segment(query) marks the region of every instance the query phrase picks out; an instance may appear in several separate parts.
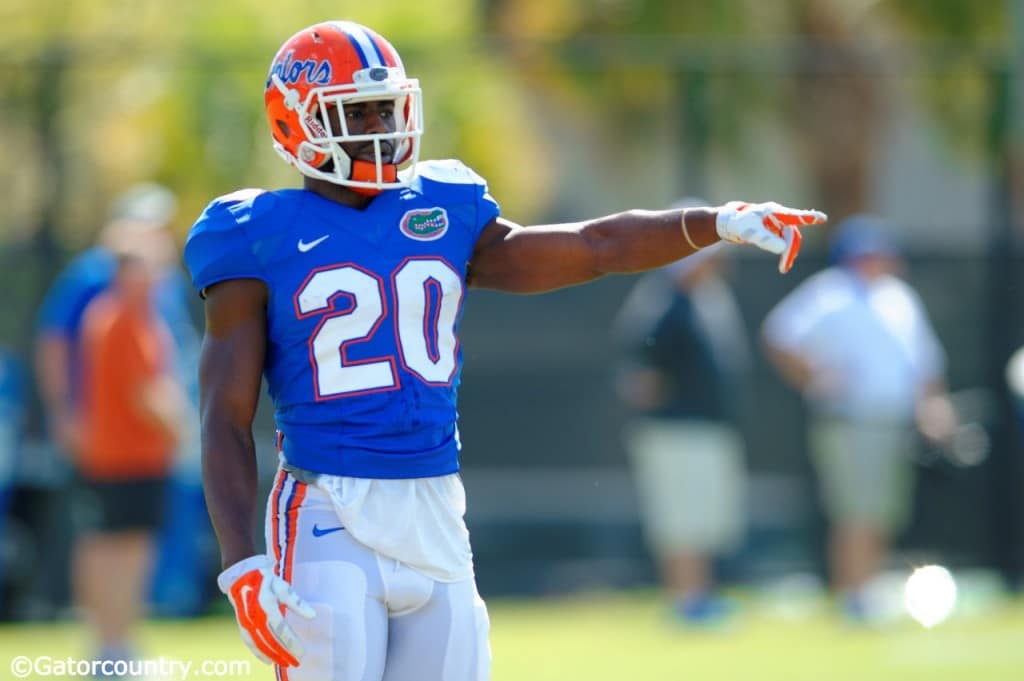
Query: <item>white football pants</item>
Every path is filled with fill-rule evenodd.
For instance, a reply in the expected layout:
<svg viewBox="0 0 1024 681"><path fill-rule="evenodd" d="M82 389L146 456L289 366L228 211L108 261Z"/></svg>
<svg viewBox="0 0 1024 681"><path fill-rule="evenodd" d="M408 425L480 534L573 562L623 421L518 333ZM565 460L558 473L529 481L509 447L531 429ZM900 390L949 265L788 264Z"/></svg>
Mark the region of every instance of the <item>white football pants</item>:
<svg viewBox="0 0 1024 681"><path fill-rule="evenodd" d="M299 667L277 668L278 681L486 681L490 676L489 622L485 604L478 594L474 579L450 583L438 582L423 573L380 554L353 539L341 526L328 496L317 488L299 481L287 471L280 470L269 499L266 520L267 547L279 574L292 584L299 595L316 609L316 616L309 621L290 611L285 615L304 648Z"/></svg>

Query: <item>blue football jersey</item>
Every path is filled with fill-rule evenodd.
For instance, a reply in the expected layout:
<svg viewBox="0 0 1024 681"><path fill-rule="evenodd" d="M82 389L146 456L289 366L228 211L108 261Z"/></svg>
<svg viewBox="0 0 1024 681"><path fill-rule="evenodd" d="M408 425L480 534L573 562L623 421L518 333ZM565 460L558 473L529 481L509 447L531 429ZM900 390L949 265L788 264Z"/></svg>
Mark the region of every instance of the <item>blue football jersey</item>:
<svg viewBox="0 0 1024 681"><path fill-rule="evenodd" d="M481 229L499 214L499 207L488 193L485 181L458 161L420 162L418 174L409 187L382 192L363 210L342 205L305 190L244 190L212 201L192 228L185 246L185 261L197 290L234 277L262 279L269 289L267 355L264 369L287 462L298 467L328 474L376 478L409 478L439 476L458 471L457 392L463 358L457 335L466 291L466 268Z"/></svg>

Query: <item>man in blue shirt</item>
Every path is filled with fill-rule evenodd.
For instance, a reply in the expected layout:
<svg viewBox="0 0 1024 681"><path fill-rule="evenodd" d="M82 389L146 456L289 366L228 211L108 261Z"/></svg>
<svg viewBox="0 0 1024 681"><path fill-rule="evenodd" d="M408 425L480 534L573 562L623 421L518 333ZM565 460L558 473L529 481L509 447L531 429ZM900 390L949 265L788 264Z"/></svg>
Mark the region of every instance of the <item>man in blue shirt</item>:
<svg viewBox="0 0 1024 681"><path fill-rule="evenodd" d="M146 255L161 272L160 280L154 291L156 305L172 330L177 346L194 351L197 341L187 308L185 283L174 264L175 243L167 228L176 210L176 200L170 190L152 183L134 185L120 196L110 211L110 219L99 235L97 245L77 255L58 276L46 294L38 314L35 354L37 379L52 436L66 452L72 453L76 450L75 406L79 379L78 340L82 316L90 302L112 284L117 268L116 250L130 248Z"/></svg>
<svg viewBox="0 0 1024 681"><path fill-rule="evenodd" d="M628 212L576 223L525 228L503 218L483 179L458 161L418 162L422 112L418 82L407 77L397 52L382 36L359 24L338 21L313 25L287 40L273 60L265 88L265 102L276 151L305 176L303 189L239 192L213 201L192 229L184 253L195 286L206 299L206 332L200 365L204 485L225 568L218 581L235 608L243 638L259 658L277 665L280 679L465 681L489 678L486 608L476 591L458 463L457 392L462 356L457 331L468 287L536 294L605 276L667 265L721 239L757 245L781 256L779 269L788 270L799 247L798 226L823 222L825 215L771 204L730 203L719 208ZM249 530L256 503L256 461L251 426L264 374L274 403L282 462L267 508L267 555L258 554Z"/></svg>
<svg viewBox="0 0 1024 681"><path fill-rule="evenodd" d="M35 347L35 365L37 381L51 437L63 453L73 458L78 449L81 370L79 340L82 318L89 304L112 285L118 266L116 252L125 250L140 254L158 275L153 290L154 304L174 338L176 363L175 371L191 400L198 402L197 368L199 339L188 308L188 285L178 264L177 249L170 228L177 210L177 200L168 188L150 181L130 186L115 199L95 245L74 257L52 283L38 312ZM174 510L166 513L151 600L157 611L179 614L194 612L201 606L203 567L199 554L204 536L209 534L198 470L198 440L193 436L183 444L168 491L167 505Z"/></svg>

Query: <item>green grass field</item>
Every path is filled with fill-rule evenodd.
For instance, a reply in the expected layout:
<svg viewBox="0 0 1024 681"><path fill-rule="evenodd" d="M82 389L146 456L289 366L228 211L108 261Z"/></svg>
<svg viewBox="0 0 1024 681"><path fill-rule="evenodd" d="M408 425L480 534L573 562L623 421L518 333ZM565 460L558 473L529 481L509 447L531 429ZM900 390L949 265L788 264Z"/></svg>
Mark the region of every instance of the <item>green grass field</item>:
<svg viewBox="0 0 1024 681"><path fill-rule="evenodd" d="M906 619L879 630L856 630L843 625L819 607L798 618L783 618L755 602L748 602L734 624L724 630L695 632L672 626L653 592L628 592L543 600L492 600L493 681L747 681L1021 681L1024 677L1024 601L1005 601L979 612L958 615L930 631ZM146 656L197 660L248 660L248 653L237 637L234 621L225 616L189 621L147 622L143 637ZM8 667L15 656L82 657L88 652L82 630L74 624L52 625L7 625L0 628L0 679L12 678ZM251 674L224 678L272 680L272 671L253 660Z"/></svg>

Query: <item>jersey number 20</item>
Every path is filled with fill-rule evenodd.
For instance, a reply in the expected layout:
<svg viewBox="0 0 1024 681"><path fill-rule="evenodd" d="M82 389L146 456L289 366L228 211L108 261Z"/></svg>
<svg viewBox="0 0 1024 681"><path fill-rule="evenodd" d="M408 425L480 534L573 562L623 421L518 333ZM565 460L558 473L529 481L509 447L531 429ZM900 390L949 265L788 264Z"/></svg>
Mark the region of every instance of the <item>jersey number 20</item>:
<svg viewBox="0 0 1024 681"><path fill-rule="evenodd" d="M347 359L346 348L349 344L367 340L377 333L388 314L383 278L354 264L341 264L313 272L294 296L298 318L323 315L310 340L310 358L313 365L316 395L320 399L391 389L397 386L396 358L388 356L357 361ZM445 261L435 258L407 259L391 274L390 283L395 309L392 315L401 364L427 384L442 385L450 383L456 369L457 340L454 327L463 295L462 278ZM350 305L334 304L339 295L348 297Z"/></svg>

